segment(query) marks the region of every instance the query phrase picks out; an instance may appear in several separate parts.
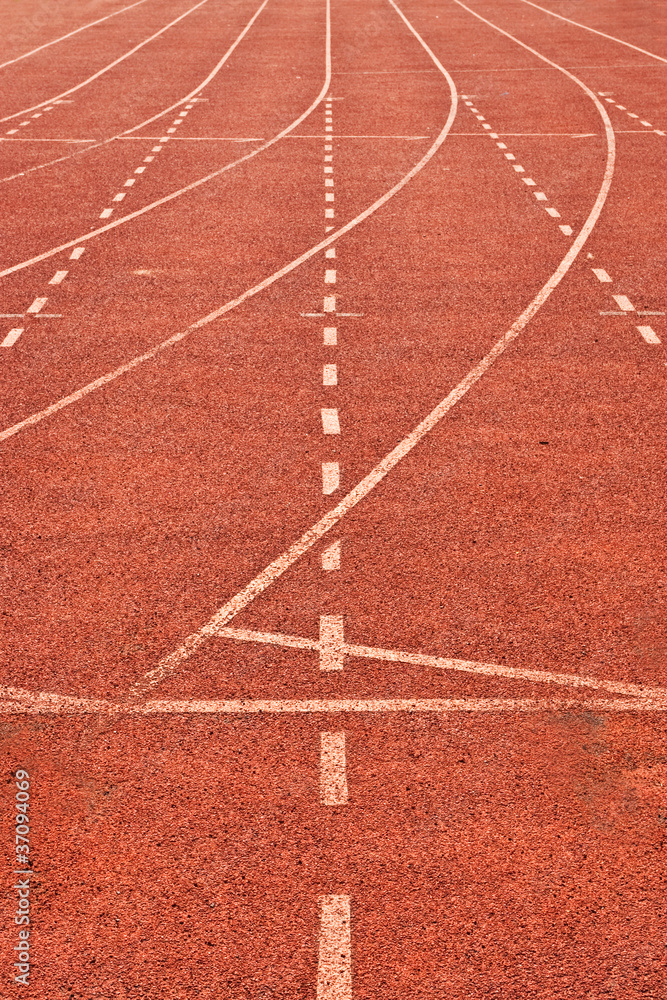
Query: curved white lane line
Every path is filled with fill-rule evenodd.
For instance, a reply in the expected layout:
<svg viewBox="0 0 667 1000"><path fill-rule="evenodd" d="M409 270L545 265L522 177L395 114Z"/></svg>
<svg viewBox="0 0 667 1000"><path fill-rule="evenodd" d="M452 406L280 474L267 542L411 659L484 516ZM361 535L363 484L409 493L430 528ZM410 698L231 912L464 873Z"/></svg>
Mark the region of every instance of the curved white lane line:
<svg viewBox="0 0 667 1000"><path fill-rule="evenodd" d="M0 178L0 183L6 182L26 176L31 173L84 154L108 144L134 132L157 120L177 107L187 102L197 95L211 82L245 36L269 0L263 0L260 6L237 38L205 79L193 90L183 98L157 114L137 125L107 139L98 142L94 142L80 150L28 168L15 174Z"/></svg>
<svg viewBox="0 0 667 1000"><path fill-rule="evenodd" d="M565 17L546 8L540 6L530 0L521 0L529 5L554 17L600 36L618 43L635 50L664 63L667 63L667 58L663 58L656 54L625 41L585 25Z"/></svg>
<svg viewBox="0 0 667 1000"><path fill-rule="evenodd" d="M377 486L400 461L417 445L468 392L518 336L567 273L596 223L606 200L613 174L615 159L615 138L613 128L606 110L594 93L571 73L516 38L480 16L458 0L453 0L474 16L521 46L574 81L593 100L604 122L608 149L602 184L592 209L571 247L555 271L507 332L453 390L359 483L333 508L214 614L206 624L186 638L181 646L164 658L131 689L131 696L138 697L155 686L183 662L274 582ZM420 38L393 1L389 0L415 36ZM430 49L419 39L429 53Z"/></svg>
<svg viewBox="0 0 667 1000"><path fill-rule="evenodd" d="M12 59L0 64L0 69L24 59L44 49L67 39L87 29L135 7L147 1L145 0L135 0L137 1L110 14L95 21L91 22L49 42L43 44L32 50Z"/></svg>
<svg viewBox="0 0 667 1000"><path fill-rule="evenodd" d="M86 86L113 68L192 13L209 0L200 0L197 4L152 35L82 82L55 96L42 101L35 105L2 118L0 118L0 122L6 122L35 110L48 104L54 103Z"/></svg>
<svg viewBox="0 0 667 1000"><path fill-rule="evenodd" d="M83 234L74 239L17 264L0 271L0 278L24 269L127 223L205 184L235 167L251 159L272 146L298 127L315 109L321 102L330 86L331 76L330 43L330 0L327 0L327 47L325 82L319 94L308 108L288 126L275 136L250 152L213 172L131 213L103 226ZM251 20L244 30L243 35L250 28ZM268 0L264 2L255 16L256 17ZM243 37L239 37L229 53ZM174 340L171 338L164 346L168 346ZM158 345L155 351L162 349L163 345ZM140 360L144 360L150 355L144 355ZM180 339L184 335L175 335Z"/></svg>

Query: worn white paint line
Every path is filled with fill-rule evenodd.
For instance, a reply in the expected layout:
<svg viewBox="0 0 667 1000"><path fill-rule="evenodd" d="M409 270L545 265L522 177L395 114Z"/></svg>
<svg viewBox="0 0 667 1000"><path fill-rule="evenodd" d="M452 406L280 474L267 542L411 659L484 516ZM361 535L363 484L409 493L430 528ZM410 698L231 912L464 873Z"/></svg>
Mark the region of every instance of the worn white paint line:
<svg viewBox="0 0 667 1000"><path fill-rule="evenodd" d="M132 136L132 133L157 120L188 100L200 91L214 78L252 26L256 19L266 6L269 0L263 0L260 6L243 30L206 78L199 84L197 88L188 95L150 118L129 129L124 132L101 141L90 147L90 149L98 148L111 142L125 138L156 138ZM37 165L15 174L4 178L0 178L0 182L9 181L68 159L73 155L80 155L91 150L85 149L72 154L52 160L47 163ZM263 141L261 140L244 140L237 141Z"/></svg>
<svg viewBox="0 0 667 1000"><path fill-rule="evenodd" d="M630 43L570 19L538 5L530 0L521 0L524 2L537 9L554 17L567 22L595 34L628 47L659 61L666 63L667 59L653 53Z"/></svg>
<svg viewBox="0 0 667 1000"><path fill-rule="evenodd" d="M650 344L660 344L661 342L659 338L651 326L642 325L637 327L638 330L646 342Z"/></svg>
<svg viewBox="0 0 667 1000"><path fill-rule="evenodd" d="M344 655L397 663L403 663L438 670L445 670L505 678L511 680L550 684L575 688L585 688L641 698L649 698L655 701L667 699L667 688L655 688L593 676L513 667L501 664L470 661L400 650L371 647L343 642L338 651ZM219 629L216 636L239 641L315 650L319 650L320 646L318 641L296 636L239 629L227 626Z"/></svg>
<svg viewBox="0 0 667 1000"><path fill-rule="evenodd" d="M325 327L323 330L323 341L324 345L331 346L337 346L337 327Z"/></svg>
<svg viewBox="0 0 667 1000"><path fill-rule="evenodd" d="M80 83L57 95L23 110L0 119L0 122L8 121L49 104L54 103L81 89L100 77L135 53L205 4L209 0L200 0L197 4L122 55Z"/></svg>
<svg viewBox="0 0 667 1000"><path fill-rule="evenodd" d="M612 297L619 307L623 312L631 312L635 311L635 307L626 295L613 295Z"/></svg>
<svg viewBox="0 0 667 1000"><path fill-rule="evenodd" d="M64 35L43 44L19 56L0 64L0 69L29 57L42 50L65 40L87 29L146 2L146 0L135 0L135 2L99 19L84 25Z"/></svg>
<svg viewBox="0 0 667 1000"><path fill-rule="evenodd" d="M343 615L322 615L320 618L318 647L320 655L320 671L342 671L344 664L344 628Z"/></svg>
<svg viewBox="0 0 667 1000"><path fill-rule="evenodd" d="M106 225L82 235L73 240L0 271L0 277L16 272L63 251L78 243L89 240L118 226L123 225L195 189L239 165L253 158L285 137L305 119L321 103L323 90L328 87L331 75L330 14L330 0L327 0L326 15L325 80L323 88L308 108L288 126L274 137L238 159L176 191ZM247 298L261 289L257 287L243 294ZM125 182L125 186L133 185L135 178ZM288 271L299 265L293 262L288 268ZM273 276L265 281L269 284L277 278ZM263 7L269 0L264 0Z"/></svg>
<svg viewBox="0 0 667 1000"><path fill-rule="evenodd" d="M339 488L340 481L339 462L322 462L322 491L324 495L329 495Z"/></svg>
<svg viewBox="0 0 667 1000"><path fill-rule="evenodd" d="M608 273L604 269L600 268L592 268L593 272L599 281L603 283L611 283L612 280Z"/></svg>
<svg viewBox="0 0 667 1000"><path fill-rule="evenodd" d="M321 557L321 563L323 571L334 571L340 569L341 561L341 542L338 540L334 542L323 551Z"/></svg>
<svg viewBox="0 0 667 1000"><path fill-rule="evenodd" d="M0 347L8 348L14 345L24 331L24 328L14 328L8 332L4 340L0 343Z"/></svg>
<svg viewBox="0 0 667 1000"><path fill-rule="evenodd" d="M67 270L58 270L53 276L48 283L50 285L57 285L61 284L65 277L67 276L68 272Z"/></svg>
<svg viewBox="0 0 667 1000"><path fill-rule="evenodd" d="M322 732L320 736L320 798L323 805L330 806L346 805L348 801L348 789L346 775L346 743L345 732Z"/></svg>
<svg viewBox="0 0 667 1000"><path fill-rule="evenodd" d="M320 926L316 1000L352 1000L351 939L351 920L350 897L345 895L320 896Z"/></svg>
<svg viewBox="0 0 667 1000"><path fill-rule="evenodd" d="M337 408L321 408L321 416L323 431L324 435L337 435L341 433L338 412Z"/></svg>
<svg viewBox="0 0 667 1000"><path fill-rule="evenodd" d="M607 142L607 157L601 185L593 206L582 228L558 267L517 319L466 377L363 479L339 503L266 567L238 593L219 609L200 629L188 636L178 648L158 663L132 691L133 695L138 695L157 684L186 660L205 642L276 580L380 483L396 465L435 427L449 410L458 403L514 341L558 285L572 265L597 222L609 192L615 164L615 135L607 111L593 92L570 72L471 11L473 15L572 79L594 102L603 120ZM378 203L301 258L306 259L313 253L336 240L354 224L371 214ZM450 82L452 102L448 124L452 123L456 112L456 91L449 75L422 40L424 46ZM393 1L389 0L415 35L419 37ZM414 174L433 152L429 152L410 173ZM438 138L444 142L447 124ZM453 1L470 11L460 0ZM220 315L226 307L211 315ZM397 190L397 185L384 199ZM407 183L408 174L401 183Z"/></svg>

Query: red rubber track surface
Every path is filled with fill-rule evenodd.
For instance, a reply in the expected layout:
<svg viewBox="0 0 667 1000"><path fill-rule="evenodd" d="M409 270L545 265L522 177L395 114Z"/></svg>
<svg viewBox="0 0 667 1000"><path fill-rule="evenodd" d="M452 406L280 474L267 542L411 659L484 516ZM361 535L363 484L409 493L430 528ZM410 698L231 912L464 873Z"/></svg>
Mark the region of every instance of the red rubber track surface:
<svg viewBox="0 0 667 1000"><path fill-rule="evenodd" d="M539 4L660 57L648 56L516 0L407 0L399 5L414 34L388 0L331 0L331 84L314 112L275 144L162 205L60 253L0 278L0 344L0 376L1 572L3 591L0 691L4 856L0 994L51 1000L216 1000L645 999L666 992L664 482L666 41L664 12L655 1ZM234 163L288 127L315 102L327 80L326 0L270 0L210 84L197 90L257 11L260 2L211 0L136 53L0 143L1 178L67 154L73 140L109 140L195 92L201 96L128 136L1 184L0 272L82 237ZM517 338L401 462L328 532L190 656L171 655L367 476L480 363L556 271L588 218L608 175L612 182L601 213L575 261ZM147 1L0 71L3 118L82 81L195 5L181 0ZM261 283L383 198L432 148L453 108L448 73L459 98L444 143L404 187L349 232L228 312L101 387L3 439L5 431L132 360ZM0 23L9 59L124 6L118 3L24 1L0 0ZM16 945L15 770L30 773L30 987L14 982ZM347 797L326 802L324 733L344 734ZM329 897L349 901L349 955L330 944L324 915ZM345 629L337 670L324 670L326 621ZM323 464L338 463L339 486L323 494ZM322 410L336 410L341 433L324 433ZM612 175L607 114L617 143Z"/></svg>

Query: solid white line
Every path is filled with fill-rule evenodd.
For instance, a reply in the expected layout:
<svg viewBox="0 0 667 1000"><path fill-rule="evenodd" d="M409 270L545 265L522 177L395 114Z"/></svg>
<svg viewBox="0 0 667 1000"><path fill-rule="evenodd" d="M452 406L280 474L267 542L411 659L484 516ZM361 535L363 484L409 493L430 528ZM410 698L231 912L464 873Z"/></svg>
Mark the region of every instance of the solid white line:
<svg viewBox="0 0 667 1000"><path fill-rule="evenodd" d="M348 803L348 789L346 777L345 732L322 732L321 736L320 759L320 798L323 805L331 806L344 805Z"/></svg>
<svg viewBox="0 0 667 1000"><path fill-rule="evenodd" d="M635 311L635 308L627 296L623 295L613 295L612 297L618 305L621 310L625 312L630 312Z"/></svg>
<svg viewBox="0 0 667 1000"><path fill-rule="evenodd" d="M351 926L350 896L320 896L320 930L316 1000L352 1000L351 945Z"/></svg>
<svg viewBox="0 0 667 1000"><path fill-rule="evenodd" d="M43 44L19 56L0 64L0 69L26 58L48 47L58 43L106 20L133 8L147 1L145 0L135 0L137 1L108 15L74 30L49 42Z"/></svg>
<svg viewBox="0 0 667 1000"><path fill-rule="evenodd" d="M0 344L0 347L10 347L14 345L24 331L24 328L15 328L10 330L4 339Z"/></svg>
<svg viewBox="0 0 667 1000"><path fill-rule="evenodd" d="M321 563L323 571L334 571L340 569L341 553L341 542L338 540L334 542L323 551L321 557Z"/></svg>
<svg viewBox="0 0 667 1000"><path fill-rule="evenodd" d="M128 58L140 49L161 35L207 2L209 0L200 0L197 4L152 35L85 80L56 96L42 101L35 105L0 119L0 122L8 121L49 104L54 103L86 86Z"/></svg>
<svg viewBox="0 0 667 1000"><path fill-rule="evenodd" d="M337 386L337 365L334 363L328 363L323 366L323 386Z"/></svg>
<svg viewBox="0 0 667 1000"><path fill-rule="evenodd" d="M604 269L600 268L592 268L593 272L600 282L605 283L611 283L612 279Z"/></svg>
<svg viewBox="0 0 667 1000"><path fill-rule="evenodd" d="M324 462L322 465L322 491L324 495L329 495L339 488L339 462Z"/></svg>
<svg viewBox="0 0 667 1000"><path fill-rule="evenodd" d="M321 408L321 417L323 429L323 433L326 435L336 435L341 433L340 428L338 413L337 409L333 408Z"/></svg>
<svg viewBox="0 0 667 1000"><path fill-rule="evenodd" d="M637 328L640 333L647 343L654 344L660 344L660 340L654 331L651 326L638 326Z"/></svg>
<svg viewBox="0 0 667 1000"><path fill-rule="evenodd" d="M667 59L632 44L610 35L555 13L549 9L541 7L530 0L522 0L531 6L561 20L565 21L583 29L638 51L664 63L667 62Z"/></svg>
<svg viewBox="0 0 667 1000"><path fill-rule="evenodd" d="M59 285L64 279L67 276L68 272L67 270L60 270L55 273L48 283L50 285Z"/></svg>
<svg viewBox="0 0 667 1000"><path fill-rule="evenodd" d="M615 160L615 134L605 107L590 89L571 73L468 8L459 0L453 1L495 30L509 38L573 80L594 102L604 122L607 145L607 158L601 186L593 206L582 228L558 267L509 329L462 381L352 490L339 503L266 567L240 591L224 605L197 631L189 635L179 647L159 662L131 691L135 695L157 684L187 659L214 634L276 580L369 493L440 421L449 410L458 403L513 342L551 294L569 270L594 227L605 203L613 175ZM296 261L300 263L325 246L333 242L376 209L401 187L428 161L444 139L456 113L456 90L451 77L402 14L393 0L389 1L441 70L451 85L452 105L447 122L440 135L425 157L386 195L354 220ZM264 283L263 287L299 264L293 262ZM219 316L230 307L226 305L209 316ZM14 432L13 427L0 434L0 438Z"/></svg>
<svg viewBox="0 0 667 1000"><path fill-rule="evenodd" d="M320 655L320 661L319 665L321 671L342 671L344 664L344 654L343 650L344 638L344 632L343 615L322 615L320 618L318 647Z"/></svg>

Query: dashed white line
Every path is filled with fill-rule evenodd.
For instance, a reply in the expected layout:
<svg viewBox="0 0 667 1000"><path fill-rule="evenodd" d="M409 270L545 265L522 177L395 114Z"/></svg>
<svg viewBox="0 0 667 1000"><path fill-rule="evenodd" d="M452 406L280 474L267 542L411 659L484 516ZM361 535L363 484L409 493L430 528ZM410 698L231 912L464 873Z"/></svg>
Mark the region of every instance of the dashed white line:
<svg viewBox="0 0 667 1000"><path fill-rule="evenodd" d="M323 408L321 411L321 417L323 429L323 433L326 435L336 435L340 434L340 427L338 414L338 410L334 408Z"/></svg>
<svg viewBox="0 0 667 1000"><path fill-rule="evenodd" d="M556 209L552 207L545 207L545 211L551 216L555 218L560 218L561 216L557 209Z"/></svg>
<svg viewBox="0 0 667 1000"><path fill-rule="evenodd" d="M344 624L342 615L321 615L319 629L319 665L321 671L342 671L344 664Z"/></svg>
<svg viewBox="0 0 667 1000"><path fill-rule="evenodd" d="M330 259L336 257L336 252L335 248L331 247L332 248L327 249L325 253L325 257Z"/></svg>
<svg viewBox="0 0 667 1000"><path fill-rule="evenodd" d="M662 343L651 326L646 326L642 325L637 327L637 329L648 344L659 344Z"/></svg>
<svg viewBox="0 0 667 1000"><path fill-rule="evenodd" d="M0 344L0 347L10 347L14 345L24 331L24 328L15 328L11 329L4 339Z"/></svg>
<svg viewBox="0 0 667 1000"><path fill-rule="evenodd" d="M600 268L592 268L593 272L599 281L603 283L611 283L612 279L604 269Z"/></svg>
<svg viewBox="0 0 667 1000"><path fill-rule="evenodd" d="M147 169L143 166L138 166L140 167L135 168L134 173L137 174L141 174L146 171L144 170Z"/></svg>
<svg viewBox="0 0 667 1000"><path fill-rule="evenodd" d="M563 233L563 234L567 236L571 236L573 234L573 230L571 226L567 225L560 225L559 228Z"/></svg>
<svg viewBox="0 0 667 1000"><path fill-rule="evenodd" d="M324 495L329 495L339 488L340 482L339 462L322 462L322 491Z"/></svg>
<svg viewBox="0 0 667 1000"><path fill-rule="evenodd" d="M121 202L126 196L126 192L119 192L114 196L113 201L116 202Z"/></svg>
<svg viewBox="0 0 667 1000"><path fill-rule="evenodd" d="M323 370L323 386L337 386L337 365L329 363L324 365Z"/></svg>
<svg viewBox="0 0 667 1000"><path fill-rule="evenodd" d="M336 296L325 296L323 302L323 312L336 312Z"/></svg>
<svg viewBox="0 0 667 1000"><path fill-rule="evenodd" d="M326 269L324 281L328 284L336 284L336 275L337 273L335 269Z"/></svg>
<svg viewBox="0 0 667 1000"><path fill-rule="evenodd" d="M67 276L68 272L67 270L61 270L56 272L49 282L50 285L59 285L64 279Z"/></svg>
<svg viewBox="0 0 667 1000"><path fill-rule="evenodd" d="M325 327L323 331L323 343L328 346L337 346L337 327Z"/></svg>
<svg viewBox="0 0 667 1000"><path fill-rule="evenodd" d="M78 260L82 256L85 251L85 247L75 247L70 255L70 259L74 260Z"/></svg>
<svg viewBox="0 0 667 1000"><path fill-rule="evenodd" d="M534 192L534 194L535 198L539 201L543 201L547 200L547 197L545 193L541 192Z"/></svg>
<svg viewBox="0 0 667 1000"><path fill-rule="evenodd" d="M345 805L348 801L348 790L346 777L345 732L322 732L321 737L320 760L320 796L322 804L329 806ZM341 994L333 994L337 997Z"/></svg>
<svg viewBox="0 0 667 1000"><path fill-rule="evenodd" d="M110 208L105 208L100 214L99 218L103 219L108 218L112 215L114 209Z"/></svg>
<svg viewBox="0 0 667 1000"><path fill-rule="evenodd" d="M619 307L623 312L632 312L636 309L627 296L623 295L613 295L612 297Z"/></svg>
<svg viewBox="0 0 667 1000"><path fill-rule="evenodd" d="M41 312L41 311L46 304L48 300L46 297L40 297L35 299L25 312L35 315Z"/></svg>
<svg viewBox="0 0 667 1000"><path fill-rule="evenodd" d="M320 905L321 911L316 1000L352 1000L351 945L351 921L350 896L320 896Z"/></svg>
<svg viewBox="0 0 667 1000"><path fill-rule="evenodd" d="M337 540L329 546L322 552L321 559L322 569L325 571L334 571L340 569L341 555L341 541Z"/></svg>

